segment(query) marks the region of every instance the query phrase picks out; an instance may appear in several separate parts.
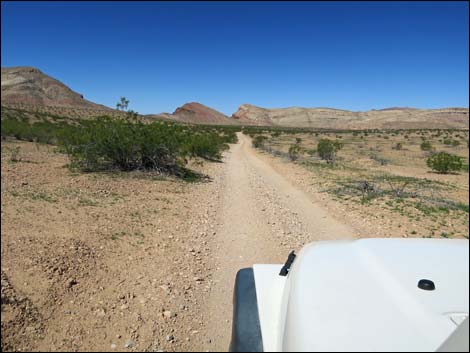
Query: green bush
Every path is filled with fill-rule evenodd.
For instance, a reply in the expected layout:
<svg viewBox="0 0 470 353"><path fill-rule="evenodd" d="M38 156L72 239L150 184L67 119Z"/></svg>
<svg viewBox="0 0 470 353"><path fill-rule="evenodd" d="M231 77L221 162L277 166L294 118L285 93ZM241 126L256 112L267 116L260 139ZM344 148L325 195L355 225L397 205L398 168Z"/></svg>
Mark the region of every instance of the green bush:
<svg viewBox="0 0 470 353"><path fill-rule="evenodd" d="M221 148L220 144L214 143L219 137L213 133L207 134L198 133L189 137L186 143L186 151L189 156L194 157L198 156L210 160L221 160L221 150L226 148Z"/></svg>
<svg viewBox="0 0 470 353"><path fill-rule="evenodd" d="M330 163L330 162L334 162L335 158L336 158L336 153L341 149L343 145L340 142L327 139L320 139L317 146L317 151L320 157Z"/></svg>
<svg viewBox="0 0 470 353"><path fill-rule="evenodd" d="M433 147L430 141L425 140L425 141L422 142L420 146L421 148L421 150L426 151L430 151L434 148Z"/></svg>
<svg viewBox="0 0 470 353"><path fill-rule="evenodd" d="M460 141L451 139L450 138L446 138L443 140L443 144L448 145L454 146L455 147L460 145Z"/></svg>
<svg viewBox="0 0 470 353"><path fill-rule="evenodd" d="M295 145L291 145L288 151L288 155L290 160L292 161L296 161L299 157L301 150L301 148L299 144L293 144Z"/></svg>
<svg viewBox="0 0 470 353"><path fill-rule="evenodd" d="M73 132L67 131L61 138L61 145L70 156L74 165L86 171L94 171L116 169L124 171L139 170L151 170L180 176L184 174L184 166L188 158L199 157L210 160L219 160L221 156L221 151L227 148L226 141L234 139L230 134L221 136L218 132L198 127L191 128L187 126L157 122L146 124L106 118L102 118L93 121L89 121L76 128Z"/></svg>
<svg viewBox="0 0 470 353"><path fill-rule="evenodd" d="M444 152L440 152L433 155L427 159L427 166L436 171L440 173L446 173L454 171L460 171L463 167L463 161L461 157Z"/></svg>
<svg viewBox="0 0 470 353"><path fill-rule="evenodd" d="M1 132L2 138L9 136L15 137L17 140L34 141L41 143L53 144L57 143L57 138L61 131L71 128L71 126L63 122L55 123L44 121L31 124L26 120L21 119L21 120L11 117L7 117L1 120Z"/></svg>
<svg viewBox="0 0 470 353"><path fill-rule="evenodd" d="M267 137L262 135L257 135L257 136L253 138L252 143L253 147L257 148L261 148L264 147L264 144L267 139Z"/></svg>
<svg viewBox="0 0 470 353"><path fill-rule="evenodd" d="M131 119L122 120L104 117L93 120L82 120L72 125L65 122L55 123L44 121L31 124L25 119L19 120L10 116L2 119L1 124L2 137L13 136L21 140L36 141L42 143L58 144L61 150L69 155L71 161L71 165L85 171L119 170L123 171L142 170L149 170L181 176L186 176L189 171L184 167L188 158L200 157L209 160L220 160L222 151L228 148L228 143L233 143L237 141L236 133L237 127L190 125L186 125L162 122L155 122L147 124Z"/></svg>

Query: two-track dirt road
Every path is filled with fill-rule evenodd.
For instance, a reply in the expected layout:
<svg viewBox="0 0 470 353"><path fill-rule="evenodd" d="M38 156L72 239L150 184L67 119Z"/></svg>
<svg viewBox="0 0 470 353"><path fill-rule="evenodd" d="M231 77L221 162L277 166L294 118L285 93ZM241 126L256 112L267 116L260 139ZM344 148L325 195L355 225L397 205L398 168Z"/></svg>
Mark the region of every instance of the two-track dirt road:
<svg viewBox="0 0 470 353"><path fill-rule="evenodd" d="M230 341L232 308L232 294L235 275L240 268L249 267L256 263L283 263L290 249L300 250L303 243L318 240L346 239L353 237L353 231L333 218L323 209L312 201L307 194L296 188L277 172L251 147L251 139L240 133L239 143L233 146L226 156L220 186L221 195L216 216L216 234L212 241L212 252L214 262L213 285L210 295L205 301L206 337L202 348L206 350L219 351L227 350Z"/></svg>

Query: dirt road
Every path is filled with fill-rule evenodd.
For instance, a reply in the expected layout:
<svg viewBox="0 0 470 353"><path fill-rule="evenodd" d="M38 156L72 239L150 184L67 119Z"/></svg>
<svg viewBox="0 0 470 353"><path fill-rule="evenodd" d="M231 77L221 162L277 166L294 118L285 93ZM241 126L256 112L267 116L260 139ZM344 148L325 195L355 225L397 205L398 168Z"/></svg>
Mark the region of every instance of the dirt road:
<svg viewBox="0 0 470 353"><path fill-rule="evenodd" d="M206 301L206 310L205 321L207 326L204 350L222 351L227 349L230 341L232 306L232 293L235 275L238 269L251 266L255 263L283 263L290 249L300 250L301 246L307 242L317 240L345 239L354 237L352 230L328 215L326 211L317 205L304 193L295 187L273 169L266 161L261 159L256 151L252 148L250 139L243 134L239 134L239 143L233 146L227 155L224 166L225 170L221 177L220 191L222 195L216 218L215 236L212 240L212 255L215 262L212 291Z"/></svg>

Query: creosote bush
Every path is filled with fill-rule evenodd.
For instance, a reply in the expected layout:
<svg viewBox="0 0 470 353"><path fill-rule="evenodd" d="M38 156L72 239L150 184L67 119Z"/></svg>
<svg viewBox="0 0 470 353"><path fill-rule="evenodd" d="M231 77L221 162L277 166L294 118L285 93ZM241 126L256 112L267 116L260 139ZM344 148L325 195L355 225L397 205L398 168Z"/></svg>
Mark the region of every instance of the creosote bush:
<svg viewBox="0 0 470 353"><path fill-rule="evenodd" d="M301 148L299 144L298 143L296 144L291 145L288 151L288 155L290 160L292 161L296 161L299 157L301 150Z"/></svg>
<svg viewBox="0 0 470 353"><path fill-rule="evenodd" d="M430 141L424 140L421 144L420 146L421 150L426 151L430 151L434 148L433 147Z"/></svg>
<svg viewBox="0 0 470 353"><path fill-rule="evenodd" d="M427 166L436 171L440 173L446 173L458 171L462 170L463 166L463 161L461 157L444 152L440 152L434 154L427 159Z"/></svg>
<svg viewBox="0 0 470 353"><path fill-rule="evenodd" d="M253 138L252 143L253 147L257 148L261 148L264 147L264 144L267 139L267 137L262 135L258 135Z"/></svg>
<svg viewBox="0 0 470 353"><path fill-rule="evenodd" d="M317 151L320 157L321 158L329 163L333 163L336 158L336 154L343 146L343 144L337 141L333 141L328 139L320 139L317 146Z"/></svg>
<svg viewBox="0 0 470 353"><path fill-rule="evenodd" d="M221 151L229 147L225 144L236 141L236 137L234 132L222 135L216 131L193 126L187 126L157 122L149 124L106 118L89 121L62 135L60 140L62 148L70 155L73 165L87 171L111 170L115 169L123 171L142 170L150 170L179 176L183 176L185 171L184 167L188 158L199 157L210 160L219 160L221 156Z"/></svg>
<svg viewBox="0 0 470 353"><path fill-rule="evenodd" d="M71 162L71 166L88 172L112 170L128 171L139 170L154 171L186 178L189 172L185 166L190 158L198 157L210 160L220 160L222 151L228 148L228 144L237 142L236 133L239 129L235 127L189 125L161 122L156 122L145 124L135 119L114 119L107 117L103 117L92 120L79 120L72 125L65 122L55 123L44 121L31 124L25 119L18 119L11 117L3 118L1 124L2 137L13 136L21 140L58 144L61 151L69 155Z"/></svg>

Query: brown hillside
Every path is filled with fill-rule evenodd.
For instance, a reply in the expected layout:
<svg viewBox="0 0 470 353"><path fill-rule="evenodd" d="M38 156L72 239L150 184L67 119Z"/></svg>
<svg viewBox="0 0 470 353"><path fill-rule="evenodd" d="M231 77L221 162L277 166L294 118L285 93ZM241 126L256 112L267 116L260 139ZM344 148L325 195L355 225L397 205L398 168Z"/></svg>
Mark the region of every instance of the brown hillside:
<svg viewBox="0 0 470 353"><path fill-rule="evenodd" d="M215 124L229 124L233 123L233 120L221 113L213 109L196 102L187 103L180 107L176 109L174 113L171 115L174 119L178 121L192 123Z"/></svg>
<svg viewBox="0 0 470 353"><path fill-rule="evenodd" d="M417 128L446 128L469 129L469 108L461 108L425 109L403 108L392 108L362 112L356 112L326 108L302 108L298 107L271 109L260 108L249 104L244 104L231 116L240 123L245 124L292 127L319 128L346 129L367 129L374 128L397 129L406 128L410 129Z"/></svg>
<svg viewBox="0 0 470 353"><path fill-rule="evenodd" d="M1 85L2 105L9 106L55 106L71 108L107 110L112 110L111 108L91 102L83 98L83 95L75 92L59 81L45 74L38 69L33 67L11 67L1 69Z"/></svg>

